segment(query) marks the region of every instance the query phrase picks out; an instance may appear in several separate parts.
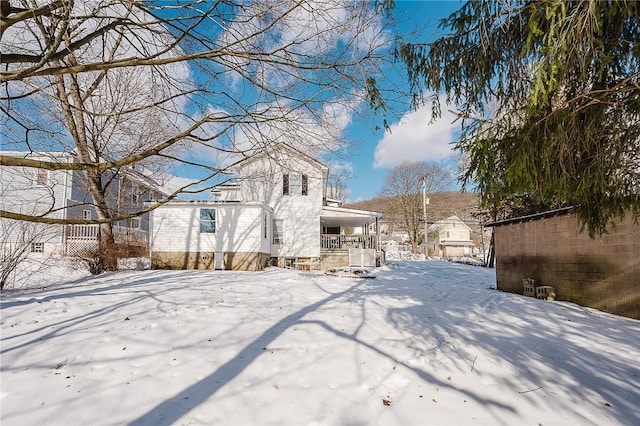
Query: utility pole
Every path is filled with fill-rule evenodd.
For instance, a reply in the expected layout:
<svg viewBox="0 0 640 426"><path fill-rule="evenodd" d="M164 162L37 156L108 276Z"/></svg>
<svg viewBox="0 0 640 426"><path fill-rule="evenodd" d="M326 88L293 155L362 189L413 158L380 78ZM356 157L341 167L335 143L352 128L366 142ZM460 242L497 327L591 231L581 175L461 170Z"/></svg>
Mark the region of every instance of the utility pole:
<svg viewBox="0 0 640 426"><path fill-rule="evenodd" d="M426 180L426 176L423 176L423 180L422 184L423 188L423 212L424 230L424 234L425 256L427 260L429 258L428 253L428 231L427 210L427 206L429 203L429 199L426 194L426 186L427 188Z"/></svg>

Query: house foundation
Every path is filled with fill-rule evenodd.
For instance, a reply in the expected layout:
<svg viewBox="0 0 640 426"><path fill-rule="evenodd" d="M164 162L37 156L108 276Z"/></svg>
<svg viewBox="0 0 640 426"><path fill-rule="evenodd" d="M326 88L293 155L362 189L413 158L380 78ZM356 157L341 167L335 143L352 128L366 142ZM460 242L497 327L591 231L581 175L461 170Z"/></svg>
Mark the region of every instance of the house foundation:
<svg viewBox="0 0 640 426"><path fill-rule="evenodd" d="M252 252L225 252L221 253L207 252L153 252L151 258L151 267L154 269L174 269L179 270L190 269L211 270L215 269L217 264L220 269L229 270L262 271L268 263L270 257L268 253ZM216 261L216 255L222 256L221 262Z"/></svg>

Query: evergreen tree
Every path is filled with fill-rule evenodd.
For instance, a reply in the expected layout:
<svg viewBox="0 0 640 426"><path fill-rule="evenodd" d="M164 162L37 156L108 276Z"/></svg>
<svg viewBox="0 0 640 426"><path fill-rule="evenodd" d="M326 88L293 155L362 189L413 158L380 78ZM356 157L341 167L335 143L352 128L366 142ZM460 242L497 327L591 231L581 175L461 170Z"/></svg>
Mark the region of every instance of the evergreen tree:
<svg viewBox="0 0 640 426"><path fill-rule="evenodd" d="M615 219L630 211L636 219L640 213L640 5L637 1L583 1L551 0L539 1L487 0L469 2L440 23L440 29L446 34L431 43L405 43L399 45L395 55L407 65L414 101L419 104L429 92L435 118L440 114L439 92L445 91L447 102L458 107L463 130L456 146L468 160L464 183L476 182L485 205L498 206L503 200L526 199L537 209L574 205L580 219L592 236L605 232Z"/></svg>

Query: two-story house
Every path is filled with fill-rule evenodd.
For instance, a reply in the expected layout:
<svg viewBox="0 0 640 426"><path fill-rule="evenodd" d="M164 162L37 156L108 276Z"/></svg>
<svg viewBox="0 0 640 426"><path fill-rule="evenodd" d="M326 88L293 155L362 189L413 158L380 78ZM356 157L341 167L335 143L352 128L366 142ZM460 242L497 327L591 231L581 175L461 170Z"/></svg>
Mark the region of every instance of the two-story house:
<svg viewBox="0 0 640 426"><path fill-rule="evenodd" d="M428 229L428 235L429 253L437 257L448 258L472 256L471 250L474 244L471 238L471 228L456 216L454 215L433 223Z"/></svg>
<svg viewBox="0 0 640 426"><path fill-rule="evenodd" d="M205 268L247 270L260 270L269 264L284 267L328 268L353 264L374 263L379 249L378 235L374 231L382 214L376 212L348 209L326 198L328 167L309 156L285 144L280 144L267 151L259 152L236 165L237 178L231 183L219 186L214 190L214 199L210 201L174 201L159 207L151 213L151 260L154 268Z"/></svg>
<svg viewBox="0 0 640 426"><path fill-rule="evenodd" d="M88 192L84 175L81 171L71 170L51 170L23 167L3 167L0 173L0 203L2 210L36 216L40 215L60 219L73 219L92 220L97 218L96 211ZM5 218L0 218L0 226L3 230L2 243L5 247L14 246L25 242L25 229L29 230L33 253L74 255L97 247L98 225L46 225L34 224L27 226ZM106 197L108 205L114 215L123 215L141 209L146 201L165 198L165 192L143 174L129 170L116 173L107 172L104 178L108 183ZM114 223L114 232L117 240L125 240L146 245L148 241L148 214ZM26 158L51 162L66 163L77 162L76 157L70 152L42 152L34 153L15 151L0 151L0 155Z"/></svg>

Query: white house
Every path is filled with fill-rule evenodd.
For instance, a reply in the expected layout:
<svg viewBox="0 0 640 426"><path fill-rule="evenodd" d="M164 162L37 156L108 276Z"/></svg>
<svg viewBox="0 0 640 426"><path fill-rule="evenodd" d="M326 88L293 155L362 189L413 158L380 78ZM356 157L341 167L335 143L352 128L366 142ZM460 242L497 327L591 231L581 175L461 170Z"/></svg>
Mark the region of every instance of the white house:
<svg viewBox="0 0 640 426"><path fill-rule="evenodd" d="M23 167L2 167L0 174L0 205L3 211L33 215L40 215L60 219L76 219L91 220L97 218L96 212L87 189L83 173L79 171L65 170L50 171L43 169ZM31 244L32 253L68 255L78 254L82 251L97 248L98 225L40 225L0 218L0 229L2 236L0 243L5 251L21 244ZM129 170L111 179L106 201L115 214L124 214L141 207L145 201L163 198L167 195L145 176ZM146 245L148 238L148 214L139 217L114 223L114 231L117 240L125 239ZM66 152L40 152L0 151L0 155L10 157L19 157L61 163L71 163L77 161L73 154Z"/></svg>
<svg viewBox="0 0 640 426"><path fill-rule="evenodd" d="M471 228L456 216L454 215L436 222L428 228L429 244L429 252L438 257L449 258L470 256L472 248L474 244L471 239Z"/></svg>
<svg viewBox="0 0 640 426"><path fill-rule="evenodd" d="M151 212L151 254L152 266L160 268L209 268L259 270L270 264L285 267L324 268L354 264L371 263L379 249L378 234L370 232L382 217L381 213L343 208L339 204L326 199L326 187L329 170L326 166L309 156L285 144L280 144L267 151L260 152L240 162L236 167L237 177L232 183L218 186L214 192L214 200L205 202L170 202Z"/></svg>

